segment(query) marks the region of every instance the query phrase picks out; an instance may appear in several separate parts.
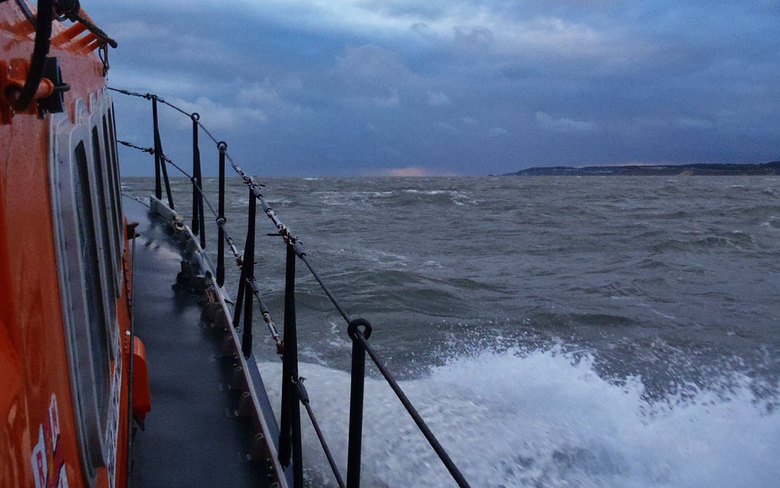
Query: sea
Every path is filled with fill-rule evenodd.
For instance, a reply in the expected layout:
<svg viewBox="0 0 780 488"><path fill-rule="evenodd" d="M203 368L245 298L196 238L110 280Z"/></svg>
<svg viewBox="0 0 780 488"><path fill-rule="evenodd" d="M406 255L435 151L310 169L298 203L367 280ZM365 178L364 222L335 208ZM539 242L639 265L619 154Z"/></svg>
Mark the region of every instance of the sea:
<svg viewBox="0 0 780 488"><path fill-rule="evenodd" d="M264 198L304 246L310 262L350 316L368 319L372 325L371 343L473 487L780 487L780 176L585 177L498 177L374 178L261 178ZM314 412L343 472L346 465L351 342L344 321L300 260L296 275L300 367ZM366 487L447 487L456 485L376 369L369 363L365 402L362 480ZM279 329L283 329L284 245L270 220L258 213L255 271L262 297ZM278 404L281 366L263 321L256 319L254 352L273 401ZM337 487L309 421L304 419L305 476L310 487ZM242 251L247 225L248 190L237 178L230 178L227 195L227 229ZM188 179L173 179L175 207L189 216L192 198ZM151 178L123 179L124 191L144 198L154 189ZM204 186L215 209L217 180L207 177ZM209 208L209 254L216 261L213 220ZM239 272L231 265L226 288L234 294Z"/></svg>

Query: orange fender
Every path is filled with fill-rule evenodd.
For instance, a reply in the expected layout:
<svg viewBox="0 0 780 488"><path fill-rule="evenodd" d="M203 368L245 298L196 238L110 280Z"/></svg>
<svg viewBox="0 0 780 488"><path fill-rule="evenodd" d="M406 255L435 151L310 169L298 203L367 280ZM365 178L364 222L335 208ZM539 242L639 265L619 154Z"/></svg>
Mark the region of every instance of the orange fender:
<svg viewBox="0 0 780 488"><path fill-rule="evenodd" d="M133 416L142 426L146 415L151 409L150 393L145 348L142 342L138 337L134 337L133 356Z"/></svg>

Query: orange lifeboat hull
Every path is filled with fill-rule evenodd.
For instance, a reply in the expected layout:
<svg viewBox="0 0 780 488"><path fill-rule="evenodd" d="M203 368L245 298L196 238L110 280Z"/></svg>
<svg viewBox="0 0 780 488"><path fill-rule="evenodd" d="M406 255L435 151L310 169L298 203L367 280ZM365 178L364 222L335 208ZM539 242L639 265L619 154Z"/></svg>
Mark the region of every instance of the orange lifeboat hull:
<svg viewBox="0 0 780 488"><path fill-rule="evenodd" d="M104 393L112 403L106 416L103 462L93 462L92 469L85 469L84 430L79 427L78 383L74 379L73 335L67 326L67 321L88 320L75 314L68 320L63 304L69 299L64 294L63 257L58 251L58 224L62 219L53 195L52 168L57 156L53 141L51 113L39 118L37 111L17 113L6 104L0 130L0 487L125 486L128 457L126 450L129 420L128 379L127 369L132 348L130 333L131 327L129 245L115 246L122 264L119 273L122 286L109 297L113 302L109 335L120 339L107 370L110 391ZM59 59L63 78L71 87L65 95L65 113L75 125L79 103L91 115L99 106L88 106L106 89L102 62L96 54L82 46L83 36L64 41L51 45L50 55ZM16 2L2 2L0 7L0 66L7 79L14 74L10 67L20 60L29 60L33 48L34 30ZM108 223L114 227L109 233L127 242L121 218ZM101 150L105 159L94 164L115 164L115 155L106 144ZM108 120L112 128L103 134L113 136L113 120ZM55 31L66 32L55 23Z"/></svg>

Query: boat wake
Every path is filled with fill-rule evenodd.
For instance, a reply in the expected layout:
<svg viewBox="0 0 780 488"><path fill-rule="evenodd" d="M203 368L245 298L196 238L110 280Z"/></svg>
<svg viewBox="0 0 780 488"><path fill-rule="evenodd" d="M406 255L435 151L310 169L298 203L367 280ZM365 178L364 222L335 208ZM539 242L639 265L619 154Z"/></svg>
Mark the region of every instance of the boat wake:
<svg viewBox="0 0 780 488"><path fill-rule="evenodd" d="M426 377L402 382L403 388L466 477L477 486L504 487L570 486L585 487L771 487L780 479L780 465L775 461L780 445L780 414L771 400L755 398L750 380L744 377L716 379L709 390L691 389L660 400L648 400L640 377L614 382L599 376L590 357L578 358L558 350L524 352L517 351L489 352L453 359L443 366L433 368ZM452 486L452 480L382 378L366 379L362 481L367 486ZM319 365L301 363L300 370L305 379L313 407L340 466L346 466L349 384L349 374ZM312 486L336 486L309 422L304 420L304 462ZM263 361L258 365L266 379L280 378L281 365ZM273 402L278 405L279 382L266 381Z"/></svg>

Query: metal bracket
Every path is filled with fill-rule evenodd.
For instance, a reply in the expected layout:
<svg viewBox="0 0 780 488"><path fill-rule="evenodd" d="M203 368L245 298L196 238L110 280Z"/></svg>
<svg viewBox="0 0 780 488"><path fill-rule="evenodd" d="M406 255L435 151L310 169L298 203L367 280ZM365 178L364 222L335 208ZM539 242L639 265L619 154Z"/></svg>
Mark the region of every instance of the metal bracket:
<svg viewBox="0 0 780 488"><path fill-rule="evenodd" d="M64 111L64 93L70 90L70 86L63 82L59 61L56 57L47 57L44 67L43 75L44 79L49 80L53 85L53 91L49 96L38 100L38 114L42 119L48 113L60 113Z"/></svg>
<svg viewBox="0 0 780 488"><path fill-rule="evenodd" d="M42 118L47 113L58 113L64 111L64 92L71 88L63 82L58 60L54 57L47 57L43 75L34 97L37 104L31 103L29 107L23 111L17 111L14 107L22 92L30 67L30 62L23 58L12 58L10 62L0 61L0 125L10 124L14 115L19 114L36 114Z"/></svg>

